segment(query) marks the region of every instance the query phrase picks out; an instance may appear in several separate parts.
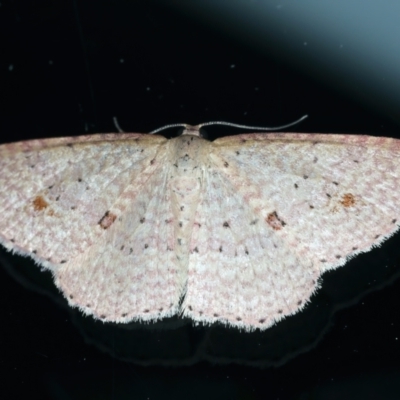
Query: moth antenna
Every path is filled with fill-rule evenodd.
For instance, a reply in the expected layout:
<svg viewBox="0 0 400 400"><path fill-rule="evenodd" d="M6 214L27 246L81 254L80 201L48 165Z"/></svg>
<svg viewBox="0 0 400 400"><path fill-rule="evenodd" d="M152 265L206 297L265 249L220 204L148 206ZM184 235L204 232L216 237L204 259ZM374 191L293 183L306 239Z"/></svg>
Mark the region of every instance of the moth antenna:
<svg viewBox="0 0 400 400"><path fill-rule="evenodd" d="M237 128L249 129L266 130L278 130L290 127L297 124L301 122L309 116L305 115L293 122L288 124L275 127L262 127L252 126L237 124L229 122L221 121L214 121L196 125L196 128L199 129L202 127L212 125L220 125L229 126ZM188 124L180 123L175 124L171 124L163 126L154 130L149 133L154 134L159 132L163 130L175 127L188 127Z"/></svg>
<svg viewBox="0 0 400 400"><path fill-rule="evenodd" d="M119 133L124 133L124 132L121 128L118 122L117 117L114 116L113 119L114 124Z"/></svg>
<svg viewBox="0 0 400 400"><path fill-rule="evenodd" d="M297 120L291 123L279 126L273 127L265 127L251 126L238 124L222 121L214 121L201 124L198 125L198 128L211 125L220 125L229 126L237 128L249 129L264 130L279 130L290 127L297 124L301 122L305 119L308 118L308 115L303 116Z"/></svg>
<svg viewBox="0 0 400 400"><path fill-rule="evenodd" d="M163 130L175 127L187 127L187 124L181 123L177 123L175 124L171 124L163 126L152 131L148 134L154 134Z"/></svg>

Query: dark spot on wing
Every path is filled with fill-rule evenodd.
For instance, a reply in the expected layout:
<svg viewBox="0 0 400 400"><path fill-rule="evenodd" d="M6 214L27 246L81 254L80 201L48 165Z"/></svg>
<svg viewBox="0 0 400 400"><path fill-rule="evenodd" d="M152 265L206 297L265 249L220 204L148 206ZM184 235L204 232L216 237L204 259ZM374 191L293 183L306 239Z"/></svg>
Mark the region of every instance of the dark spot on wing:
<svg viewBox="0 0 400 400"><path fill-rule="evenodd" d="M226 220L223 224L223 227L228 228L229 226L229 224Z"/></svg>
<svg viewBox="0 0 400 400"><path fill-rule="evenodd" d="M286 224L278 215L276 211L273 211L267 215L266 220L267 224L271 226L273 230L281 230Z"/></svg>
<svg viewBox="0 0 400 400"><path fill-rule="evenodd" d="M102 229L107 229L113 224L117 217L117 216L109 211L107 211L98 223Z"/></svg>
<svg viewBox="0 0 400 400"><path fill-rule="evenodd" d="M33 201L33 205L34 211L41 211L45 209L49 206L49 203L41 196L39 195L35 197Z"/></svg>
<svg viewBox="0 0 400 400"><path fill-rule="evenodd" d="M345 207L347 208L352 206L355 205L356 201L354 195L350 193L347 193L343 195L341 200L340 203L341 204Z"/></svg>

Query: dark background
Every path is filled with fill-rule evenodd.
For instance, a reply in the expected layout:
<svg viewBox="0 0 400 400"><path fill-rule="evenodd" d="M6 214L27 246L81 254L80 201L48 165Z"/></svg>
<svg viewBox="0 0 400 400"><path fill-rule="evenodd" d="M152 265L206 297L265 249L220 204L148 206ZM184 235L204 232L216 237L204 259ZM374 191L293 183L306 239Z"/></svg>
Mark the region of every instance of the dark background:
<svg viewBox="0 0 400 400"><path fill-rule="evenodd" d="M309 119L289 130L294 132L368 134L379 136L399 137L400 118L394 106L397 82L387 69L396 53L392 48L386 61L376 57L381 44L360 36L354 41L351 28L357 21L348 21L348 10L343 10L343 23L351 27L339 36L323 36L324 24L293 25L292 15L300 15L289 2L233 1L228 8L216 0L213 12L208 1L72 1L48 0L44 1L2 1L0 8L0 134L2 143L19 140L115 131L114 115L126 132L147 132L169 123L184 122L192 124L216 120L261 126L275 126L289 123L308 113ZM50 275L22 259L2 252L0 275L0 396L5 398L72 399L322 399L400 399L399 237L398 233L380 247L351 261L344 267L324 275L322 287L304 312L288 319L265 332L246 333L218 326L194 327L190 321L173 319L153 325L132 324L120 326L95 322L69 307L53 285ZM209 127L211 137L243 132L231 128ZM259 21L248 17L248 10L258 13ZM390 30L390 23L381 20L382 29ZM368 68L358 71L354 67L364 63ZM255 7L264 6L265 16ZM359 4L366 9L370 1Z"/></svg>

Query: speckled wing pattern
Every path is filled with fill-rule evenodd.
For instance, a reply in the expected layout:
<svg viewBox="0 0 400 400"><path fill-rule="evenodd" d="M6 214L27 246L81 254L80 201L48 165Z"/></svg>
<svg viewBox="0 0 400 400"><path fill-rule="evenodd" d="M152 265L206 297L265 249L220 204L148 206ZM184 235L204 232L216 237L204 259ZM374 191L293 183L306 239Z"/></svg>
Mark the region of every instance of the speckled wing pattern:
<svg viewBox="0 0 400 400"><path fill-rule="evenodd" d="M38 140L1 145L0 153L0 241L7 249L30 256L42 266L52 271L56 283L71 304L101 320L119 322L155 320L176 314L183 314L198 322L209 323L218 321L247 330L266 329L281 319L302 309L319 284L319 278L324 271L341 266L350 258L379 244L399 228L400 214L400 145L398 140L365 136L279 133L238 135L209 142L199 137L198 127L190 127L179 137L168 140L161 136L138 134L112 134Z"/></svg>
<svg viewBox="0 0 400 400"><path fill-rule="evenodd" d="M184 313L196 320L209 321L223 320L225 323L251 329L255 327L266 328L283 318L302 309L318 286L318 278L324 271L344 265L348 259L377 245L399 229L400 215L400 141L393 139L346 135L300 134L242 134L218 139L212 143L204 187L197 211L194 227Z"/></svg>
<svg viewBox="0 0 400 400"><path fill-rule="evenodd" d="M41 265L52 270L57 286L62 290L71 305L77 305L85 312L101 319L120 322L136 319L147 320L175 314L182 289L182 280L172 251L166 250L169 245L173 248L173 225L159 222L172 219L171 203L166 189L167 173L162 166L166 160L165 138L158 136L131 134L116 135L110 134L57 139L38 140L0 146L0 212L2 216L0 223L1 241L5 247L18 253L30 255Z"/></svg>

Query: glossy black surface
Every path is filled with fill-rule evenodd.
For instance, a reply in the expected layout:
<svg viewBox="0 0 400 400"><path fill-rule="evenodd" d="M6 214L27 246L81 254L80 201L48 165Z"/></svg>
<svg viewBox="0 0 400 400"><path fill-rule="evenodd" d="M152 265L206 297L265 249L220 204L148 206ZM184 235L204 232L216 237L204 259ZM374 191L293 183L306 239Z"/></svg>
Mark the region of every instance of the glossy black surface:
<svg viewBox="0 0 400 400"><path fill-rule="evenodd" d="M309 118L291 132L369 134L379 136L399 137L400 118L392 112L391 99L374 101L365 82L349 76L335 76L324 54L316 51L320 27L311 28L304 37L284 23L259 43L237 31L222 8L211 17L180 6L179 2L145 1L54 1L2 2L0 9L0 43L2 50L0 80L0 131L2 143L18 140L116 131L112 118L116 116L126 132L147 132L170 123L183 122L194 124L215 120L262 126L283 125L309 113ZM119 326L97 322L70 308L52 283L51 276L25 259L1 253L0 266L0 365L1 371L0 396L6 398L71 399L325 399L400 399L400 301L400 237L398 233L380 247L351 261L344 267L324 275L322 287L305 311L264 332L246 333L218 326L194 327L190 321L173 319L152 325L131 324ZM209 138L244 132L230 128L208 127ZM336 42L344 44L356 60L360 48L351 49L351 40L344 35ZM279 40L288 36L298 47L297 53L283 44L277 52ZM385 78L384 64L374 75ZM324 46L329 50L334 40ZM264 2L273 8L276 4Z"/></svg>

